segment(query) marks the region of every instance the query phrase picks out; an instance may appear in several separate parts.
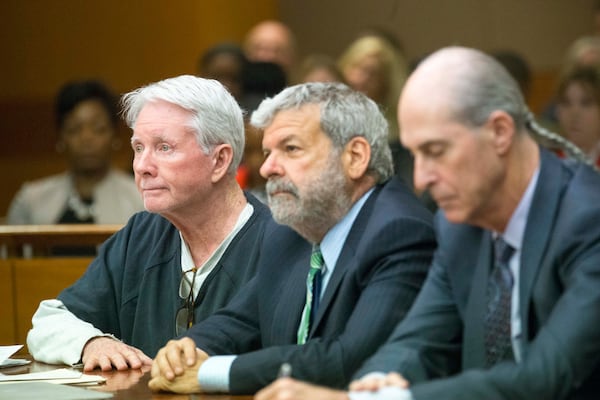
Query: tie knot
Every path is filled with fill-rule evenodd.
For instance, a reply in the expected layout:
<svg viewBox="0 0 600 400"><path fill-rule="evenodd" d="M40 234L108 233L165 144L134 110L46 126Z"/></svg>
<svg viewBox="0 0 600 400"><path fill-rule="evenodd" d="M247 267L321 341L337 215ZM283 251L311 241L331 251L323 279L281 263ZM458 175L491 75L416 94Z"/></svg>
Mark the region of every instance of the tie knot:
<svg viewBox="0 0 600 400"><path fill-rule="evenodd" d="M324 263L323 255L322 254L319 246L315 245L313 248L310 261L310 266L312 269L316 269L320 270L322 267Z"/></svg>
<svg viewBox="0 0 600 400"><path fill-rule="evenodd" d="M498 263L503 264L507 264L514 252L516 250L510 245L500 236L495 239L494 244L495 258Z"/></svg>

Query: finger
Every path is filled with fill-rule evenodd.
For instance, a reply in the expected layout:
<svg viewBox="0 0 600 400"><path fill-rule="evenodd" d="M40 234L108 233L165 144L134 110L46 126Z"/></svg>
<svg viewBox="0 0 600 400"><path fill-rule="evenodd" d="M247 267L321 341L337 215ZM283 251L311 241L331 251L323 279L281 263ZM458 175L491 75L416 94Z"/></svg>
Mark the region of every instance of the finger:
<svg viewBox="0 0 600 400"><path fill-rule="evenodd" d="M187 366L192 366L196 363L197 359L197 348L195 342L190 338L185 338L181 340L181 344L183 352L183 357L186 361Z"/></svg>
<svg viewBox="0 0 600 400"><path fill-rule="evenodd" d="M384 378L366 378L364 379L358 380L351 383L350 389L356 391L374 391L378 389L383 386Z"/></svg>
<svg viewBox="0 0 600 400"><path fill-rule="evenodd" d="M112 364L109 358L105 355L101 355L98 359L98 363L102 371L111 371L112 369Z"/></svg>
<svg viewBox="0 0 600 400"><path fill-rule="evenodd" d="M257 400L269 400L274 399L277 392L277 389L275 385L276 380L275 382L267 386L256 393L254 399Z"/></svg>
<svg viewBox="0 0 600 400"><path fill-rule="evenodd" d="M151 376L152 378L160 376L161 371L160 370L159 364L155 361L154 360L151 366Z"/></svg>
<svg viewBox="0 0 600 400"><path fill-rule="evenodd" d="M164 379L161 377L156 377L154 378L153 378L149 381L148 386L152 391L159 391L164 390Z"/></svg>
<svg viewBox="0 0 600 400"><path fill-rule="evenodd" d="M170 341L165 349L165 360L169 365L169 369L177 376L183 374L184 368L182 359L183 355L183 343L181 342ZM164 371L162 363L161 365L161 370ZM195 359L195 347L194 349L194 361Z"/></svg>
<svg viewBox="0 0 600 400"><path fill-rule="evenodd" d="M152 358L151 358L145 354L145 353L138 349L135 349L136 353L139 359L142 364L143 365L139 367L141 368L143 366L151 366L153 362Z"/></svg>
<svg viewBox="0 0 600 400"><path fill-rule="evenodd" d="M148 358L144 353L137 349L133 347L127 346L127 350L122 353L123 356L128 367L132 369L139 369L144 365L144 361L143 357Z"/></svg>
<svg viewBox="0 0 600 400"><path fill-rule="evenodd" d="M84 372L88 372L93 371L96 367L100 366L99 365L97 361L98 360L93 357L89 357L84 360L82 360L84 363L83 370Z"/></svg>
<svg viewBox="0 0 600 400"><path fill-rule="evenodd" d="M128 361L126 359L121 353L116 352L110 356L109 360L113 367L114 366L117 370L121 371L129 369Z"/></svg>
<svg viewBox="0 0 600 400"><path fill-rule="evenodd" d="M286 381L292 381L292 378L279 378L269 385L258 392L255 396L255 400L272 400L281 397L282 391L285 391L287 386Z"/></svg>
<svg viewBox="0 0 600 400"><path fill-rule="evenodd" d="M389 373L386 377L386 384L389 386L396 386L402 388L408 388L409 386L409 382L401 375L397 373Z"/></svg>
<svg viewBox="0 0 600 400"><path fill-rule="evenodd" d="M152 365L152 369L153 373L152 374L154 377L163 376L169 380L174 379L175 375L168 360L167 355L167 347L163 347L157 354L154 360Z"/></svg>

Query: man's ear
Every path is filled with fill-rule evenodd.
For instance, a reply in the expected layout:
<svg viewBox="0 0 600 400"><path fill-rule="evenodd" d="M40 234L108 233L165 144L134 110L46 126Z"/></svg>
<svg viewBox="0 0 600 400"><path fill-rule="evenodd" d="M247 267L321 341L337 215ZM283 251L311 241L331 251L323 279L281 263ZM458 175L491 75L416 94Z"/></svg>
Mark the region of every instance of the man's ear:
<svg viewBox="0 0 600 400"><path fill-rule="evenodd" d="M365 174L368 168L370 160L371 152L370 144L368 142L364 137L356 136L347 143L344 149L342 160L344 168L351 179L356 180L362 178Z"/></svg>
<svg viewBox="0 0 600 400"><path fill-rule="evenodd" d="M227 144L221 144L216 146L213 150L213 165L212 182L215 183L222 179L227 173L228 169L232 162L233 158L233 151L231 145Z"/></svg>
<svg viewBox="0 0 600 400"><path fill-rule="evenodd" d="M489 115L488 122L490 128L491 128L493 136L493 143L496 150L497 154L502 155L506 154L510 148L516 133L516 127L513 119L506 111L496 110Z"/></svg>

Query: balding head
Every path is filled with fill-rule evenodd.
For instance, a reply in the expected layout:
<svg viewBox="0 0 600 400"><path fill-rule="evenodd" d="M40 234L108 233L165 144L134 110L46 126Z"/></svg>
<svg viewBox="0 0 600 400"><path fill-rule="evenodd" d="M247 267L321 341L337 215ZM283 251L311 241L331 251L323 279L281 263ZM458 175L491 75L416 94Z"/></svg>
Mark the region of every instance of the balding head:
<svg viewBox="0 0 600 400"><path fill-rule="evenodd" d="M421 190L428 189L449 220L456 223L468 223L502 232L538 163L538 153L537 146L530 136L526 134L525 123L528 112L516 82L496 60L478 50L456 47L441 49L424 60L407 81L399 103L399 118L402 143L413 153L415 161L414 176L415 186Z"/></svg>
<svg viewBox="0 0 600 400"><path fill-rule="evenodd" d="M273 62L280 65L288 72L293 65L295 58L295 39L293 34L287 26L280 22L272 20L267 20L256 25L247 33L244 43L244 50L248 59L254 62Z"/></svg>
<svg viewBox="0 0 600 400"><path fill-rule="evenodd" d="M478 50L460 47L448 47L434 53L428 57L420 64L406 84L401 102L406 101L414 102L420 100L427 103L433 109L444 110L451 117L458 122L474 127L479 126L485 122L492 111L497 110L505 111L514 119L517 130L521 131L526 120L527 110L525 102L518 85L502 65L493 58Z"/></svg>

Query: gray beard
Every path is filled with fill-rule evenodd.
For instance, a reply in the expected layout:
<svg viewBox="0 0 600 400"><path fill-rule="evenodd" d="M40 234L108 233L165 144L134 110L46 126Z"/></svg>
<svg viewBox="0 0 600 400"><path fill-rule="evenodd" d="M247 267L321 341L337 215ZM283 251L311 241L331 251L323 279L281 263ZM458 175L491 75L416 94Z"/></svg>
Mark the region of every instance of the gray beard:
<svg viewBox="0 0 600 400"><path fill-rule="evenodd" d="M352 205L350 191L338 155L331 155L325 170L319 178L314 180L300 193L297 187L292 183L281 178L270 178L266 187L267 193L271 193L275 190L287 190L288 195L272 197L268 195L269 204L274 218L278 223L288 225L306 239L314 243L319 242L325 234L329 230L346 214Z"/></svg>

